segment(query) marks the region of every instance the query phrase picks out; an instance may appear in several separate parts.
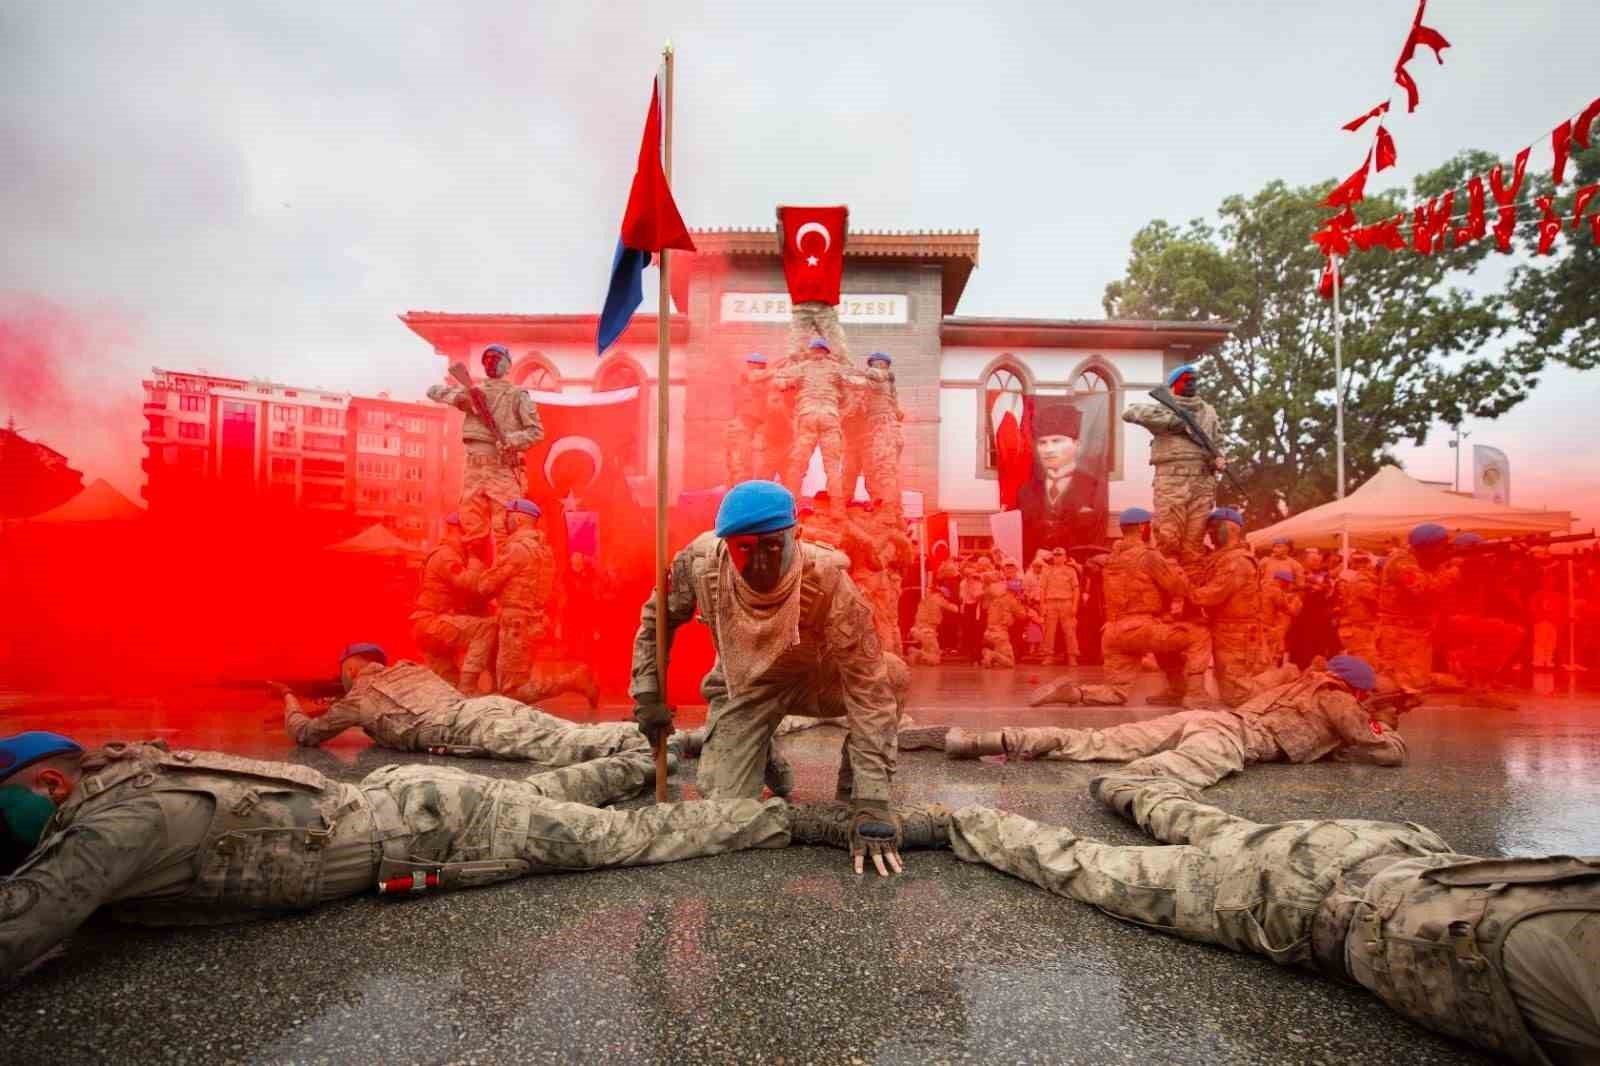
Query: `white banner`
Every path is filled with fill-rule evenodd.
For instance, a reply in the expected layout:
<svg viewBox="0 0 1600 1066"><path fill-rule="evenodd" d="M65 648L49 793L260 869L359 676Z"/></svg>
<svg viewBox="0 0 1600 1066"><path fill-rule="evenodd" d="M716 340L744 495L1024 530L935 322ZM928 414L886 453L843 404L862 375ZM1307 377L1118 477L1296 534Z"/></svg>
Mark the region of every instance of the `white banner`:
<svg viewBox="0 0 1600 1066"><path fill-rule="evenodd" d="M906 294L862 294L846 293L841 295L838 310L841 323L857 325L905 324L909 317L909 302ZM791 316L788 293L764 293L728 292L721 295L720 320L726 322L756 322L787 323Z"/></svg>
<svg viewBox="0 0 1600 1066"><path fill-rule="evenodd" d="M1504 452L1497 448L1481 445L1474 445L1473 450L1474 487L1473 494L1475 498L1489 500L1502 505L1510 505L1510 486L1509 461Z"/></svg>
<svg viewBox="0 0 1600 1066"><path fill-rule="evenodd" d="M1022 523L1022 514L1020 510L1011 510L994 513L989 516L990 527L995 546L1013 560L1021 561L1023 550Z"/></svg>

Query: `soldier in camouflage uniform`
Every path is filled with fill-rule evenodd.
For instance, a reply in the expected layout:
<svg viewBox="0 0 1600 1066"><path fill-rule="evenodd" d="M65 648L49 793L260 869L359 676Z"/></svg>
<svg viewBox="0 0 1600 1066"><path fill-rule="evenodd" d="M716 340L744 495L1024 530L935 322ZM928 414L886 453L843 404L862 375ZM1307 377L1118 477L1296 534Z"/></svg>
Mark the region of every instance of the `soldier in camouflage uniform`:
<svg viewBox="0 0 1600 1066"><path fill-rule="evenodd" d="M1150 464L1155 467L1153 490L1156 542L1162 552L1187 567L1200 561L1207 517L1215 507L1216 473L1227 465L1220 457L1214 461L1206 450L1192 439L1183 421L1161 404L1134 404L1124 409L1122 420L1144 427L1153 435ZM1188 412L1209 441L1220 447L1221 423L1213 406L1196 396L1198 370L1188 363L1172 371L1165 381L1179 407Z"/></svg>
<svg viewBox="0 0 1600 1066"><path fill-rule="evenodd" d="M736 389L735 416L725 431L725 450L727 477L730 486L757 476L770 476L774 471L774 462L765 439L768 420L768 384L773 374L764 355L753 351L746 358L744 371Z"/></svg>
<svg viewBox="0 0 1600 1066"><path fill-rule="evenodd" d="M827 492L832 500L848 499L842 479L842 458L843 442L840 418L844 397L846 365L831 352L827 342L819 339L812 341L808 349L775 376L773 384L777 389L798 392L794 413L794 436L790 448L785 484L798 494L814 449L820 448Z"/></svg>
<svg viewBox="0 0 1600 1066"><path fill-rule="evenodd" d="M1043 656L1046 663L1055 657L1058 631L1063 635L1066 649L1065 659L1056 660L1070 666L1076 666L1080 655L1077 614L1081 596L1081 578L1078 569L1062 546L1052 549L1049 563L1040 575L1039 588L1042 605Z"/></svg>
<svg viewBox="0 0 1600 1066"><path fill-rule="evenodd" d="M1326 671L1315 670L1247 699L1234 711L1190 711L1098 729L1014 728L985 732L950 729L943 744L949 758L964 758L990 754L1068 761L1129 761L1128 773L1164 774L1203 789L1257 762L1307 763L1325 758L1393 767L1405 764L1408 751L1397 729L1399 711L1390 706L1369 711L1363 702L1371 696L1377 677L1366 661L1340 656L1328 661Z"/></svg>
<svg viewBox="0 0 1600 1066"><path fill-rule="evenodd" d="M1352 552L1350 567L1339 576L1335 591L1338 616L1338 632L1343 653L1360 656L1371 662L1377 662L1376 637L1379 589L1370 554L1363 551Z"/></svg>
<svg viewBox="0 0 1600 1066"><path fill-rule="evenodd" d="M985 667L1014 668L1016 664L1016 654L1011 638L1011 630L1021 620L1039 621L1038 614L1029 610L1021 601L1022 582L1019 578L1007 582L1005 591L990 601L987 608L981 665Z"/></svg>
<svg viewBox="0 0 1600 1066"><path fill-rule="evenodd" d="M1091 794L1167 847L1109 845L1002 811L974 806L954 812L949 829L951 848L964 861L980 863L1149 928L1360 984L1396 1011L1421 1025L1524 1063L1551 1066L1600 1061L1600 858L1483 859L1457 854L1434 832L1411 823L1325 818L1262 825L1199 802L1181 782L1123 771L1093 780Z"/></svg>
<svg viewBox="0 0 1600 1066"><path fill-rule="evenodd" d="M863 463L868 495L898 518L901 508L900 466L904 443L902 427L903 413L899 407L891 357L881 351L868 355L864 381L865 454ZM853 489L853 479L846 485Z"/></svg>
<svg viewBox="0 0 1600 1066"><path fill-rule="evenodd" d="M1208 536L1216 549L1203 562L1197 585L1191 588L1187 599L1204 610L1210 625L1213 670L1221 700L1230 707L1238 706L1251 695L1247 682L1264 668L1263 646L1264 634L1258 567L1252 551L1242 535L1243 515L1234 508L1218 508L1209 515Z"/></svg>
<svg viewBox="0 0 1600 1066"><path fill-rule="evenodd" d="M836 798L852 800L858 813L857 858L869 851L886 859L895 848L872 839L883 826L894 837L889 811L899 706L869 607L847 572L843 554L795 539L794 496L776 482L752 481L733 487L720 504L715 531L696 538L672 560L667 597L668 652L672 633L698 614L709 629L718 658L700 688L709 705L706 738L696 783L702 795L715 798L758 797L770 771L774 732L786 714L848 718L850 728L842 749ZM653 739L672 727L657 666L656 603L653 595L643 606L634 647L631 689L640 730Z"/></svg>
<svg viewBox="0 0 1600 1066"><path fill-rule="evenodd" d="M479 585L482 596L498 598L498 651L496 663L496 689L532 704L567 691L584 694L593 709L598 704L598 688L587 665L565 670L532 660L532 644L547 632L547 613L555 583L555 560L542 533L535 526L542 513L535 503L521 498L508 503L509 536L494 566L484 573Z"/></svg>
<svg viewBox="0 0 1600 1066"><path fill-rule="evenodd" d="M1281 570L1274 571L1263 567L1260 580L1260 600L1262 607L1264 656L1270 666L1282 663L1287 652L1287 635L1294 618L1301 609L1301 598L1294 588L1292 575Z"/></svg>
<svg viewBox="0 0 1600 1066"><path fill-rule="evenodd" d="M503 525L505 504L525 494L524 452L544 438L538 411L528 391L505 379L513 364L508 351L500 344L486 347L481 358L488 378L476 387L482 394L501 436L478 413L470 391L452 380L429 388L426 395L432 400L464 411L465 472L459 509L465 540L472 545L492 535L498 551L507 532Z"/></svg>
<svg viewBox="0 0 1600 1066"><path fill-rule="evenodd" d="M478 558L468 559L464 552L459 515L453 512L445 518L443 539L424 560L419 595L412 615L413 635L429 669L470 694L477 693L479 676L486 669L495 648L495 619L489 615L477 587L484 567ZM461 656L459 672L456 657Z"/></svg>
<svg viewBox="0 0 1600 1066"><path fill-rule="evenodd" d="M1438 524L1426 523L1415 527L1408 536L1409 549L1397 549L1389 556L1382 572L1379 591L1377 646L1379 672L1396 687L1418 692L1433 686L1433 631L1435 610L1453 590L1459 578L1459 565L1449 561L1449 533Z"/></svg>
<svg viewBox="0 0 1600 1066"><path fill-rule="evenodd" d="M298 745L317 746L350 728L359 727L378 745L396 750L529 761L548 768L563 767L606 756L623 755L649 761L650 753L635 729L623 722L581 726L546 714L513 696L495 695L468 698L423 666L403 660L390 666L384 651L375 644L356 644L345 650L339 669L347 692L317 717L308 716L292 693L280 686L285 703L285 729Z"/></svg>
<svg viewBox="0 0 1600 1066"><path fill-rule="evenodd" d="M939 629L947 614L959 617L961 608L954 602L954 596L939 585L934 585L920 600L910 638L913 645L908 658L912 664L939 665L943 656L939 640Z"/></svg>

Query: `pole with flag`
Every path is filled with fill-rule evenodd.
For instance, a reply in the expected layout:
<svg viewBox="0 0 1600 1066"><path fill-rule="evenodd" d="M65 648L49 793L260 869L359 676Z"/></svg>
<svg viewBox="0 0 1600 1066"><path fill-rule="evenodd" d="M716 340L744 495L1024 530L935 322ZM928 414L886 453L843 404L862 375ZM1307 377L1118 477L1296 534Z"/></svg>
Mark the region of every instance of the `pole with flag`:
<svg viewBox="0 0 1600 1066"><path fill-rule="evenodd" d="M659 257L657 408L657 450L655 572L656 668L663 702L667 695L667 568L668 435L670 374L670 297L668 249L696 250L674 201L670 187L674 53L669 41L662 51L664 66L659 85L654 84L636 169L614 255L610 281L597 332L597 353L602 354L620 337L643 300L642 275L653 254ZM666 751L664 734L655 745L657 802L666 801Z"/></svg>

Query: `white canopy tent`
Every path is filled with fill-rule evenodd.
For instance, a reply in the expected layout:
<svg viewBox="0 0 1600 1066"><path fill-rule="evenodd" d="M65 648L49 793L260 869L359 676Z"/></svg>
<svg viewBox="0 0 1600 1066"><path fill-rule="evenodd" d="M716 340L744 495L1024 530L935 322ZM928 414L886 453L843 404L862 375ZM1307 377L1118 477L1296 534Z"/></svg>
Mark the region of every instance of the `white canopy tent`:
<svg viewBox="0 0 1600 1066"><path fill-rule="evenodd" d="M1450 493L1418 482L1395 466L1386 466L1348 496L1294 515L1272 526L1247 534L1252 547L1264 546L1281 537L1290 538L1297 547L1338 548L1342 533L1348 531L1351 546L1372 550L1384 550L1403 543L1410 530L1421 523L1438 523L1452 532L1473 532L1487 539L1538 534L1563 534L1569 531L1572 519L1571 512L1518 508Z"/></svg>

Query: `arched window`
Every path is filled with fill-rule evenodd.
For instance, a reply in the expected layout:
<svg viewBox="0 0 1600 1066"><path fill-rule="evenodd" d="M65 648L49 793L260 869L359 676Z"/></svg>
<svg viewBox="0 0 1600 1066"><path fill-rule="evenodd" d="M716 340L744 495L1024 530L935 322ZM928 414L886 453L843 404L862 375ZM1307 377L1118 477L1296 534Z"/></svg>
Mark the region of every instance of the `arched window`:
<svg viewBox="0 0 1600 1066"><path fill-rule="evenodd" d="M537 391L554 392L561 391L560 376L552 364L540 352L530 352L513 366L510 376L513 382L529 389Z"/></svg>
<svg viewBox="0 0 1600 1066"><path fill-rule="evenodd" d="M981 448L984 470L990 472L997 470L998 456L996 440L996 430L1007 412L1014 414L1020 429L1024 410L1024 398L1029 392L1027 379L1021 369L1012 364L1002 362L994 366L987 376L980 397L982 408L981 426L983 437Z"/></svg>
<svg viewBox="0 0 1600 1066"><path fill-rule="evenodd" d="M624 357L616 357L606 362L597 375L594 384L595 391L607 391L643 385L638 368L631 359Z"/></svg>
<svg viewBox="0 0 1600 1066"><path fill-rule="evenodd" d="M649 394L644 376L638 364L628 355L620 353L607 359L597 372L593 387L596 392L638 387L639 393L634 403L638 412L632 442L623 442L623 469L629 474L642 474L648 465Z"/></svg>
<svg viewBox="0 0 1600 1066"><path fill-rule="evenodd" d="M1079 446L1086 449L1103 448L1103 471L1110 472L1116 470L1118 462L1117 445L1120 435L1114 430L1117 424L1116 387L1109 371L1103 366L1092 363L1082 366L1072 383L1072 394L1079 408L1084 414L1084 436Z"/></svg>

